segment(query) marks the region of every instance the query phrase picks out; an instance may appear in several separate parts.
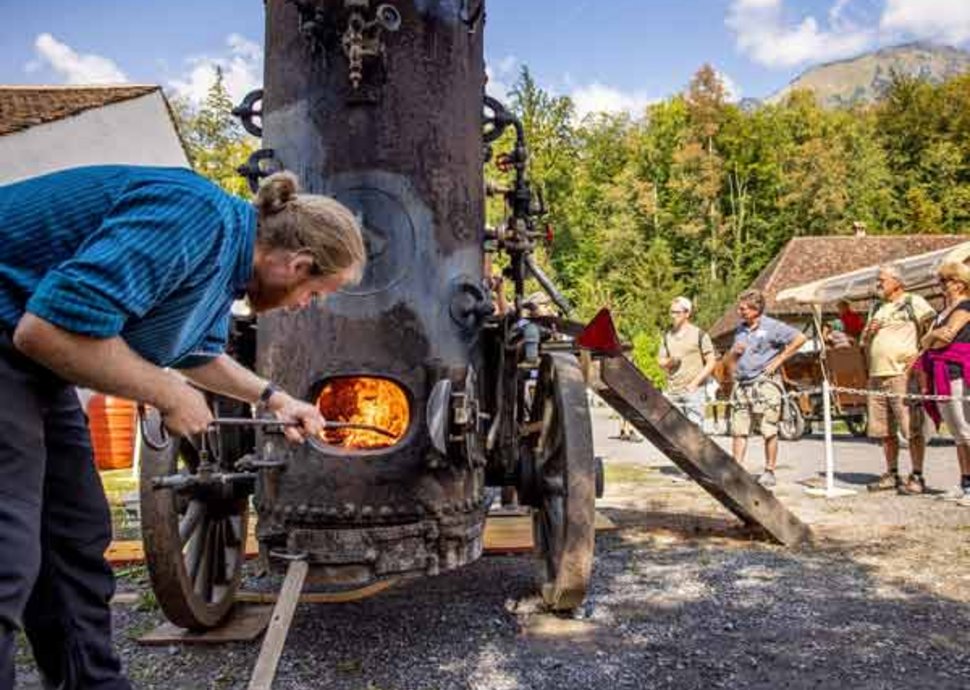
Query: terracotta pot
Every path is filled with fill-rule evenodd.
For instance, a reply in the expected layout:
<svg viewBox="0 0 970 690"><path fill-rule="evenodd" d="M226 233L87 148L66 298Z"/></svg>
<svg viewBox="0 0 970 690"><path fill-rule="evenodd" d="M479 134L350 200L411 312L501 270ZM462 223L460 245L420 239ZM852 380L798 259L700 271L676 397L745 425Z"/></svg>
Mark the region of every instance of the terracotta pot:
<svg viewBox="0 0 970 690"><path fill-rule="evenodd" d="M136 406L134 402L125 399L98 393L92 396L88 405L89 426L97 470L127 469L132 467L134 451Z"/></svg>

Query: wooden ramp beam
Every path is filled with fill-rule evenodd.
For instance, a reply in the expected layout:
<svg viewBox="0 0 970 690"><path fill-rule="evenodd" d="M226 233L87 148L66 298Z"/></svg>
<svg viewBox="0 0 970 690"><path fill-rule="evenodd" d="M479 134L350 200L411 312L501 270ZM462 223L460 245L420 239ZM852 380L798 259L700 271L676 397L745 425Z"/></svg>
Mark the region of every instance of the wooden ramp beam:
<svg viewBox="0 0 970 690"><path fill-rule="evenodd" d="M290 561L280 593L274 608L248 688L250 690L271 690L275 677L277 668L307 574L309 566L305 560Z"/></svg>
<svg viewBox="0 0 970 690"><path fill-rule="evenodd" d="M770 492L756 482L741 465L689 420L626 358L619 356L601 360L597 377L595 367L588 368L588 385L680 468L746 524L759 526L781 544L796 547L811 538L810 529L796 517Z"/></svg>

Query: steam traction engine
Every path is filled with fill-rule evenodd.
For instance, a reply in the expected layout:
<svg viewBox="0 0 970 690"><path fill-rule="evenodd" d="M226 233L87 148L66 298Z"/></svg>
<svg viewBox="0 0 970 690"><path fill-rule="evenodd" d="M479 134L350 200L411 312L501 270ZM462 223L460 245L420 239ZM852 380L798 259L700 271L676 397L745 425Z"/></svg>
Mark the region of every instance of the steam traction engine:
<svg viewBox="0 0 970 690"><path fill-rule="evenodd" d="M241 171L253 182L279 168L296 172L306 191L333 195L360 215L369 253L363 282L305 310L237 319L229 347L236 358L292 393L315 403L332 426L322 438L300 446L288 444L272 423L246 421L248 406L213 398L216 418L230 418L202 438L166 438L157 416L147 415L142 424L142 521L151 578L161 606L172 622L193 629L215 626L227 614L239 585L251 506L263 565L278 569L295 558L308 562L312 587L351 588L390 578L434 575L473 562L482 554L484 522L495 487L515 486L522 503L532 507L541 592L550 608L574 609L585 597L592 565L596 479L585 387L570 341L551 337L550 320L522 318L523 282L532 274L566 306L532 261L539 207L528 186L523 128L497 101L484 97L483 0L267 0L265 90L252 93L236 111L249 131L262 137L263 147ZM503 190L509 219L496 230L485 232L483 164L492 154L490 147L506 129L515 133L513 148L493 157L514 179ZM482 273L487 251L505 251L516 299L506 314L497 313Z"/></svg>

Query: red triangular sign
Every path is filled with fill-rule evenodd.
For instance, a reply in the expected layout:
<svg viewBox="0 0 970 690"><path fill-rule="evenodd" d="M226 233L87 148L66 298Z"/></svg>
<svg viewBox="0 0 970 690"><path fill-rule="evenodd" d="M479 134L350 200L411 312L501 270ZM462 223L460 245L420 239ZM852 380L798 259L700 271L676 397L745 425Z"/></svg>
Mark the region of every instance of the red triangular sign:
<svg viewBox="0 0 970 690"><path fill-rule="evenodd" d="M603 307L577 337L576 342L580 347L599 353L614 356L622 353L622 347L609 310Z"/></svg>

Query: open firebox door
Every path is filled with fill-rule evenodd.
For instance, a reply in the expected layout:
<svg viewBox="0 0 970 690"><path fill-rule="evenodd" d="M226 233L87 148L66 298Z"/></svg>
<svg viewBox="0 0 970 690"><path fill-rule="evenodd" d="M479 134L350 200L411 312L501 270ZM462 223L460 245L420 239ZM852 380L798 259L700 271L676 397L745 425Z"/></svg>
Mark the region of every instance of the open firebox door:
<svg viewBox="0 0 970 690"><path fill-rule="evenodd" d="M316 405L326 420L347 424L347 426L324 430L322 441L333 446L353 450L373 450L389 448L399 442L407 432L410 421L410 406L407 395L400 385L389 379L370 376L341 376L328 379L321 388L316 400Z"/></svg>

